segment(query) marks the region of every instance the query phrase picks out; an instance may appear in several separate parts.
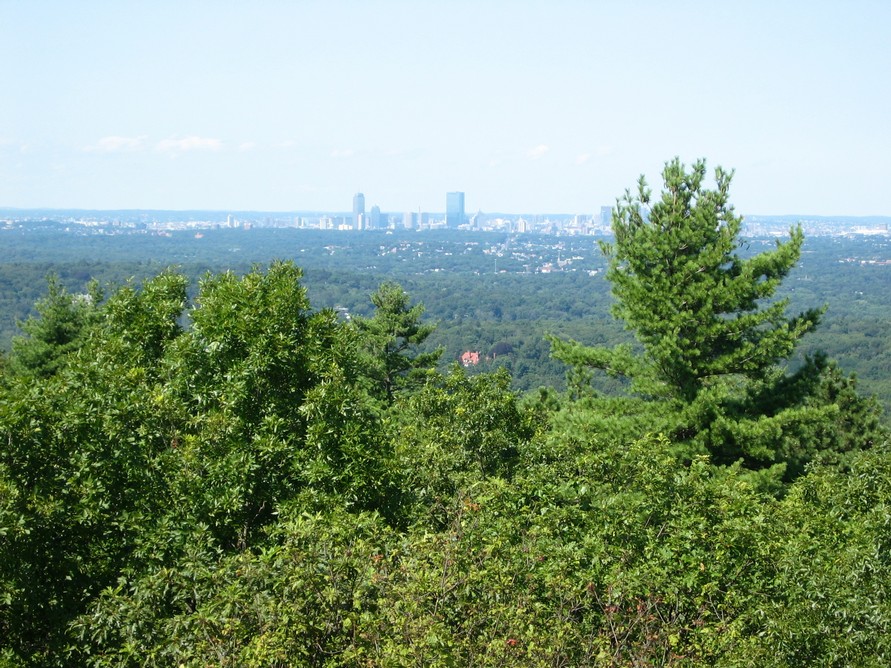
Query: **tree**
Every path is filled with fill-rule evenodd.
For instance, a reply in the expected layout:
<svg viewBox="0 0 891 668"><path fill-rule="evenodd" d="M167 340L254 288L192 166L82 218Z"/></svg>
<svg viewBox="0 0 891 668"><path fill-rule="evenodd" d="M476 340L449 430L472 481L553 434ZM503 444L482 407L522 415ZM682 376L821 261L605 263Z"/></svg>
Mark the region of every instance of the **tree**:
<svg viewBox="0 0 891 668"><path fill-rule="evenodd" d="M156 380L162 376L160 354L174 343L181 331L177 322L186 298L186 279L173 274L162 274L137 290L127 286L90 311L90 334L68 353L64 343L80 340L70 335L33 337L33 350L40 350L38 342L52 342L44 361L58 364L33 365L30 372L13 379L0 395L0 565L0 665L4 651L13 652L26 665L56 665L67 643L66 624L83 610L84 602L112 583L132 558L134 544L168 497L165 488L167 477L159 462L178 435ZM78 302L51 284L50 296L41 311L43 318L32 320L32 332L79 332L77 328L50 327L50 323L77 323Z"/></svg>
<svg viewBox="0 0 891 668"><path fill-rule="evenodd" d="M372 382L372 394L385 399L388 404L392 404L396 390L407 384L409 378L420 371L433 368L443 351L438 350L428 353L415 353L416 347L423 343L435 329L434 325L420 323L424 308L422 304L411 306L408 294L396 282L383 283L371 296L371 300L376 309L375 315L369 319L357 319L356 324L363 337L366 351L367 374Z"/></svg>
<svg viewBox="0 0 891 668"><path fill-rule="evenodd" d="M447 375L433 374L417 392L400 397L394 405L388 424L402 470L406 472L406 499L413 499L419 512L433 518L440 517L442 508L452 502L460 492L485 479L497 477L509 479L518 457L518 448L534 436L536 426L533 415L521 408L510 388L510 376L505 369L469 376L456 362Z"/></svg>
<svg viewBox="0 0 891 668"><path fill-rule="evenodd" d="M169 271L137 287L125 285L100 306L82 347L67 356L61 370L35 382L33 375L13 376L0 385L0 667L8 655L31 665L59 665L70 640L69 625L99 593L109 588L108 615L130 593L159 621L195 611L196 579L217 572L215 563L226 555L260 548L288 505L296 514L332 507L380 512L382 521L397 516L393 449L380 423L379 405L368 396L357 355L357 331L338 320L331 309L311 313L298 267L285 261L239 276L231 272L205 278L187 312L187 278ZM73 642L66 666L87 658L91 648ZM184 576L182 590L167 581L170 568ZM140 654L139 665L152 662Z"/></svg>
<svg viewBox="0 0 891 668"><path fill-rule="evenodd" d="M17 374L44 378L53 374L61 367L67 354L81 347L87 328L96 321L98 312L97 305L104 298L96 282L89 283L87 294L77 295L71 294L61 285L57 276L50 274L47 278L47 295L35 303L36 317L32 316L19 325L24 335L13 338L10 362L11 370Z"/></svg>
<svg viewBox="0 0 891 668"><path fill-rule="evenodd" d="M634 332L644 351L637 357L627 345L612 349L588 348L575 342L552 340L555 356L567 363L604 369L610 373L632 377L635 389L650 396L667 396L692 402L704 387L721 377L757 378L792 353L797 341L816 326L822 311L815 308L790 319L785 315L788 299L765 304L798 260L803 239L801 228L792 228L789 241L779 242L773 250L745 258L739 255L741 220L729 202L729 187L733 174L719 167L715 170L716 189L705 188L706 161L697 161L689 173L677 158L666 164L663 171L664 189L660 199L651 205L651 192L642 176L635 196L628 190L613 212L614 243L601 245L609 263L607 277L611 282L615 303L612 313Z"/></svg>
<svg viewBox="0 0 891 668"><path fill-rule="evenodd" d="M872 666L888 665L891 660L891 609L887 601L887 589L891 580L891 559L889 553L888 514L891 503L891 453L886 446L879 446L869 451L854 453L849 469L841 471L833 467L815 466L792 486L782 503L775 521L784 540L775 542L775 595L766 598L760 612L767 621L761 636L771 651L773 665Z"/></svg>
<svg viewBox="0 0 891 668"><path fill-rule="evenodd" d="M668 435L678 455L688 461L695 455L708 453L716 466L741 461L758 487L778 493L814 459L844 467L852 452L872 447L887 437L878 425L876 403L856 399L853 379L844 380L823 355L809 357L792 373L782 362L791 356L799 339L816 326L824 309L812 309L790 318L786 314L788 299L771 299L799 258L804 235L799 227L791 229L790 238L762 254L742 254L741 220L728 202L732 172L715 169L715 189L704 187L705 161L696 161L689 173L677 158L664 166L662 196L655 202L642 176L635 195L627 192L614 211L615 243L602 245L615 300L612 314L634 333L640 346L592 347L551 337L554 356L570 364L583 383L590 383L591 368L631 379L631 388L640 398L610 400L593 398L588 401L609 433L630 438L641 429Z"/></svg>

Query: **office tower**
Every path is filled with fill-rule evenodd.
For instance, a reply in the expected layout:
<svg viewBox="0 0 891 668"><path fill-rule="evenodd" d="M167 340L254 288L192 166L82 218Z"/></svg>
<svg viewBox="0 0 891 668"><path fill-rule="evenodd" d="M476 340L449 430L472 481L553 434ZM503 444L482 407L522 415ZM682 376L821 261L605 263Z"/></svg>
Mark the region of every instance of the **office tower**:
<svg viewBox="0 0 891 668"><path fill-rule="evenodd" d="M371 207L369 216L368 216L366 228L369 229L381 229L381 214L379 206L375 205Z"/></svg>
<svg viewBox="0 0 891 668"><path fill-rule="evenodd" d="M362 224L365 212L365 198L363 193L356 193L353 198L353 229L360 229L361 224Z"/></svg>
<svg viewBox="0 0 891 668"><path fill-rule="evenodd" d="M448 192L446 200L446 226L449 228L455 228L464 223L465 218L464 203L464 192Z"/></svg>

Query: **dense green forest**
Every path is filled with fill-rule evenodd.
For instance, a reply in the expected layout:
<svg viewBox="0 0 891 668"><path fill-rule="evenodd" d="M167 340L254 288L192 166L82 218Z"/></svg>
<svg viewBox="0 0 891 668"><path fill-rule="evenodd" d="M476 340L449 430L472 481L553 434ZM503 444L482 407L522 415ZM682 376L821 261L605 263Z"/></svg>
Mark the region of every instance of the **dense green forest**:
<svg viewBox="0 0 891 668"><path fill-rule="evenodd" d="M193 296L204 273L231 270L242 273L276 259L290 259L304 270L303 280L312 308L342 307L352 314L367 316L373 308L368 296L385 280L396 280L426 308L427 317L438 327L423 346L428 352L442 347L441 371L466 350L481 352L481 371L506 366L515 389L526 392L542 386L564 388L565 366L552 359L546 334L605 344L633 340L621 323L610 318L610 285L604 276L606 264L596 239L447 231L354 233L295 229L205 230L199 239L193 231L172 232L170 237L147 234L98 234L57 223L43 222L0 231L5 257L0 263L0 350L8 350L22 320L34 314L33 306L47 291L46 275L54 274L68 291L82 293L92 278L108 292L130 281L137 284L171 267L189 278L188 295ZM828 306L820 327L803 340L792 363L799 364L804 355L824 351L849 373L856 373L864 392L875 395L891 415L891 330L884 325L891 317L891 270L891 247L886 237L806 237L797 265L779 290L779 295L790 297L793 310ZM775 243L769 239L748 239L740 249L741 254L757 253ZM562 259L578 258L562 270L544 274L535 268Z"/></svg>
<svg viewBox="0 0 891 668"><path fill-rule="evenodd" d="M11 342L0 372L0 666L88 666L712 666L887 665L891 656L891 454L880 408L838 364L809 344L827 324L863 343L881 332L844 332L843 322L882 322L881 304L858 285L843 314L829 321L822 282L808 271L815 254L797 227L779 243L740 245L740 219L729 204L730 175L717 169L714 189L706 187L703 162L686 169L676 161L666 165L663 190L654 196L643 182L616 207L613 237L594 254L567 248L584 270L550 275L477 271L492 258L460 236L436 241L437 247L466 247L469 273L437 271L392 272L392 282L360 267L263 260L246 252L230 271L209 271L222 260L211 253L203 265L185 249L172 270L138 257L140 236L117 258L82 260L82 247L105 241L78 237L58 263L20 249L4 271L3 293L15 310L11 289L39 290L33 310ZM512 351L535 348L567 381L521 394L511 379L522 359ZM470 344L500 350L496 362L467 370L448 359Z"/></svg>

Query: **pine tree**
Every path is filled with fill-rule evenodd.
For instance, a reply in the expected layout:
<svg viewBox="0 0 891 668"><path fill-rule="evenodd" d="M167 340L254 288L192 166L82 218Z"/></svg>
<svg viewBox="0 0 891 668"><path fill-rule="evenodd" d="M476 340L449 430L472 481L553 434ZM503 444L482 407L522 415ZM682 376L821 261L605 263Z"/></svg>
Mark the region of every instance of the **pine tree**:
<svg viewBox="0 0 891 668"><path fill-rule="evenodd" d="M10 357L10 369L18 375L45 378L54 374L64 365L66 356L81 347L90 326L97 321L97 305L104 298L96 282L89 283L87 294L70 294L53 273L47 277L47 295L35 304L36 317L32 316L19 325L23 335L15 337L12 342L12 353Z"/></svg>
<svg viewBox="0 0 891 668"><path fill-rule="evenodd" d="M775 249L747 258L739 256L741 220L729 202L729 188L733 174L720 168L715 169L716 188L705 188L706 163L698 160L688 173L678 158L664 165L664 190L656 202L642 176L635 195L628 190L613 212L614 243L601 245L609 263L607 277L611 281L615 304L612 313L634 332L644 352L636 356L627 345L612 349L590 348L571 341L552 340L555 356L571 365L592 367L632 378L634 389L648 396L665 396L691 402L714 380L728 377L757 378L792 353L798 340L817 325L822 310L814 309L790 318L785 315L788 299L766 303L798 260L803 239L800 227L792 229L789 241L777 242Z"/></svg>
<svg viewBox="0 0 891 668"><path fill-rule="evenodd" d="M376 309L374 317L367 319L356 319L356 325L361 334L365 350L365 371L372 383L372 394L385 399L388 404L392 403L397 389L409 383L411 377L421 371L434 368L442 352L441 348L429 353L417 353L416 348L425 341L435 329L435 325L420 323L424 308L422 304L411 306L408 294L397 283L389 282L381 285L371 296L371 300Z"/></svg>
<svg viewBox="0 0 891 668"><path fill-rule="evenodd" d="M786 314L788 299L771 299L799 258L804 237L799 226L791 230L789 239L760 254L742 256L741 221L729 203L729 188L733 173L716 168L714 190L704 187L706 163L698 160L688 173L677 158L664 166L664 190L655 202L642 176L635 196L628 191L613 212L614 244L602 244L615 301L613 312L635 335L640 346L588 347L574 341L551 340L555 356L572 366L580 377L594 368L632 379L632 389L645 399L624 400L618 412L614 401L599 401L599 417L607 428L623 430L643 419L646 430L668 434L683 458L708 452L716 465L740 462L749 470L762 472L751 479L764 489L780 490L780 485L799 476L814 459L844 467L853 452L872 447L887 438L887 432L879 427L877 405L856 395L854 380L845 378L821 355L809 358L792 373L784 365L801 337L816 326L824 310L812 309L790 318ZM621 423L625 412L635 419Z"/></svg>

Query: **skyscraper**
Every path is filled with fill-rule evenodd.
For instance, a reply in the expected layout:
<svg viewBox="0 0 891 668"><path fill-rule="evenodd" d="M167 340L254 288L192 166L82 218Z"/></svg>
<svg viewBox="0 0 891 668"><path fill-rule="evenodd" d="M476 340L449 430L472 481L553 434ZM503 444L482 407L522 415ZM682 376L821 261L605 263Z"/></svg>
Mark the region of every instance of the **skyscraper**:
<svg viewBox="0 0 891 668"><path fill-rule="evenodd" d="M379 206L375 205L371 207L367 227L369 229L379 229L382 227L381 222L381 214Z"/></svg>
<svg viewBox="0 0 891 668"><path fill-rule="evenodd" d="M446 226L449 228L456 228L465 222L464 196L464 192L448 192L446 198Z"/></svg>
<svg viewBox="0 0 891 668"><path fill-rule="evenodd" d="M365 198L363 193L356 193L353 198L353 229L359 229L364 221L363 221L365 210Z"/></svg>

